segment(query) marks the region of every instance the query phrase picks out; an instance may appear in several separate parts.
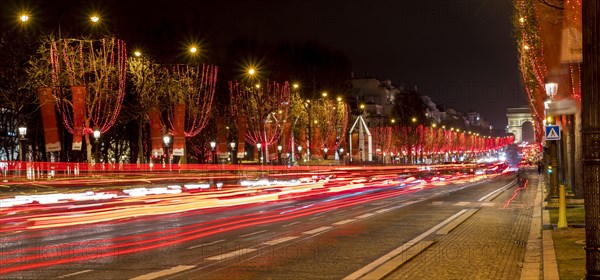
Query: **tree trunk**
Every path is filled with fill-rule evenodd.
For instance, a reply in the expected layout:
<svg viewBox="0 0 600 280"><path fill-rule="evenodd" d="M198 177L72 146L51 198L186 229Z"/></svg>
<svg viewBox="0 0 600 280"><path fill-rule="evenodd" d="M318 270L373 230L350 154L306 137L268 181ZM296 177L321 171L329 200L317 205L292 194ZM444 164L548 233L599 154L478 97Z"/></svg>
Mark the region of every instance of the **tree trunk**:
<svg viewBox="0 0 600 280"><path fill-rule="evenodd" d="M85 137L86 147L86 159L89 164L93 163L92 162L92 146L90 142L90 138L88 133L87 133L83 136Z"/></svg>
<svg viewBox="0 0 600 280"><path fill-rule="evenodd" d="M140 121L138 127L138 152L138 163L146 163L144 155L143 136L143 128L144 124L143 121Z"/></svg>
<svg viewBox="0 0 600 280"><path fill-rule="evenodd" d="M583 167L586 232L586 279L600 279L600 108L600 42L599 38L600 30L600 1L588 0L582 0L582 21L583 48L582 79L582 127L583 149Z"/></svg>

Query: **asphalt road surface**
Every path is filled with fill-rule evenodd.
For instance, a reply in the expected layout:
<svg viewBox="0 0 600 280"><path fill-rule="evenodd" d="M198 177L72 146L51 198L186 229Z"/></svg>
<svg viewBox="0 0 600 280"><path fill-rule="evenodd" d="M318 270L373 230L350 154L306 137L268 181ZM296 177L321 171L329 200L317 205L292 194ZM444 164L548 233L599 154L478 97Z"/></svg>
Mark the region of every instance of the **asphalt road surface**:
<svg viewBox="0 0 600 280"><path fill-rule="evenodd" d="M0 279L341 279L359 271L371 262L420 235L466 208L494 207L493 203L483 203L480 199L506 186L514 179L514 175L504 175L476 181L463 181L452 184L392 186L351 191L235 206L181 212L172 214L147 216L81 225L53 228L3 232L0 238Z"/></svg>

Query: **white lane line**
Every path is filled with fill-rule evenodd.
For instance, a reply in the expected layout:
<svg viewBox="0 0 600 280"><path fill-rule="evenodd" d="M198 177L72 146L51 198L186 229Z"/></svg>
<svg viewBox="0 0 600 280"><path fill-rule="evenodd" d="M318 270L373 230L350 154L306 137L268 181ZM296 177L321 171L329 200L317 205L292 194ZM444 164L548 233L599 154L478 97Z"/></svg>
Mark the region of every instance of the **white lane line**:
<svg viewBox="0 0 600 280"><path fill-rule="evenodd" d="M201 247L208 246L223 242L225 241L223 238L222 240L214 241L215 242L206 243L194 246L188 247L187 249L189 250Z"/></svg>
<svg viewBox="0 0 600 280"><path fill-rule="evenodd" d="M514 184L516 181L516 179L512 181L504 186L497 189L478 199L479 202L483 201L487 201L488 197L489 198L495 194L499 192L503 191Z"/></svg>
<svg viewBox="0 0 600 280"><path fill-rule="evenodd" d="M298 238L298 236L287 236L289 237L284 237L277 239L265 242L264 245L274 245L282 243Z"/></svg>
<svg viewBox="0 0 600 280"><path fill-rule="evenodd" d="M308 231L302 233L305 234L309 235L324 231L330 229L331 229L331 227L325 226L321 227Z"/></svg>
<svg viewBox="0 0 600 280"><path fill-rule="evenodd" d="M267 230L263 230L255 232L242 235L238 236L242 238L258 234L263 233L269 231Z"/></svg>
<svg viewBox="0 0 600 280"><path fill-rule="evenodd" d="M375 215L372 213L367 213L356 217L357 219L361 219L369 217Z"/></svg>
<svg viewBox="0 0 600 280"><path fill-rule="evenodd" d="M383 208L385 209L381 209L376 211L375 212L379 214L382 213L392 210L392 208Z"/></svg>
<svg viewBox="0 0 600 280"><path fill-rule="evenodd" d="M290 223L282 226L283 227L287 227L293 225L301 223L299 222L292 222L294 223Z"/></svg>
<svg viewBox="0 0 600 280"><path fill-rule="evenodd" d="M258 249L248 248L243 248L245 249L241 249L227 253L218 255L211 257L206 258L206 260L220 261L228 259L233 257L240 256L244 254L250 253L257 250Z"/></svg>
<svg viewBox="0 0 600 280"><path fill-rule="evenodd" d="M459 203L455 203L454 206L465 206L469 204L471 202L457 202Z"/></svg>
<svg viewBox="0 0 600 280"><path fill-rule="evenodd" d="M94 271L92 270L82 270L84 271L80 271L64 275L57 277L57 278L61 279L63 278L67 278L78 275L89 272Z"/></svg>
<svg viewBox="0 0 600 280"><path fill-rule="evenodd" d="M490 207L495 206L495 203L489 202L488 202L481 203L481 206L484 207Z"/></svg>
<svg viewBox="0 0 600 280"><path fill-rule="evenodd" d="M346 219L348 220L344 220L333 223L333 225L339 226L340 225L346 224L357 220L353 219Z"/></svg>
<svg viewBox="0 0 600 280"><path fill-rule="evenodd" d="M357 279L372 270L406 250L420 241L429 235L458 217L467 211L467 209L462 209L462 210L453 215L440 223L431 228L425 232L406 243L388 253L362 268L344 278L344 280Z"/></svg>
<svg viewBox="0 0 600 280"><path fill-rule="evenodd" d="M132 280L145 280L156 279L165 276L181 272L182 271L188 270L197 267L194 265L180 265L171 268L151 273L139 276L131 279Z"/></svg>

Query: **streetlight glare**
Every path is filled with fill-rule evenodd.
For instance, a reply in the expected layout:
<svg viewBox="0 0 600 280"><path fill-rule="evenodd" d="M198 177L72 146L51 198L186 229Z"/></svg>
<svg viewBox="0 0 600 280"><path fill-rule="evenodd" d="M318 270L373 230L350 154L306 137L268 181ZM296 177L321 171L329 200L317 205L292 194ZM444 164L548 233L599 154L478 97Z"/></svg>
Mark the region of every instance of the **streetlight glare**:
<svg viewBox="0 0 600 280"><path fill-rule="evenodd" d="M99 21L99 17L97 16L91 16L90 19L92 22L97 23Z"/></svg>
<svg viewBox="0 0 600 280"><path fill-rule="evenodd" d="M19 17L19 18L21 22L25 22L29 20L29 16L24 14Z"/></svg>
<svg viewBox="0 0 600 280"><path fill-rule="evenodd" d="M141 56L141 52L140 51L136 51L135 50L134 55L137 57Z"/></svg>
<svg viewBox="0 0 600 280"><path fill-rule="evenodd" d="M294 82L293 87L294 89L298 89L299 88L299 84L295 83Z"/></svg>
<svg viewBox="0 0 600 280"><path fill-rule="evenodd" d="M194 54L195 53L197 52L197 48L193 46L190 48L190 52Z"/></svg>
<svg viewBox="0 0 600 280"><path fill-rule="evenodd" d="M248 74L250 75L254 75L255 73L255 69L252 68L248 70Z"/></svg>
<svg viewBox="0 0 600 280"><path fill-rule="evenodd" d="M328 95L328 93L327 92L323 92L322 95L323 97L327 97Z"/></svg>

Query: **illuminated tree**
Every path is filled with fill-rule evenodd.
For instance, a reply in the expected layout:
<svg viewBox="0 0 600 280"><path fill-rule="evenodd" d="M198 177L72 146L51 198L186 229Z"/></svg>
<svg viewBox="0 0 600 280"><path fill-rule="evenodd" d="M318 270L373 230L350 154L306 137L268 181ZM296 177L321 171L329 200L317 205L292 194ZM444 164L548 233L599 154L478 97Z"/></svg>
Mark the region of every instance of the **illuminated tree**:
<svg viewBox="0 0 600 280"><path fill-rule="evenodd" d="M52 85L56 88L63 89L71 85L71 90L61 90L53 92L66 129L76 137L85 137L87 157L88 161L92 158L89 136L95 127L103 133L109 130L115 123L120 112L123 98L125 94L125 86L127 58L125 43L121 40L114 38L105 38L98 40L78 40L74 39L48 40L40 50L44 60L49 57L51 69L39 69L38 73L42 75L51 77ZM80 87L84 89L83 102L83 108L73 103L73 93L78 91L75 87ZM78 115L82 116L82 123L80 123ZM38 65L44 67L43 63Z"/></svg>
<svg viewBox="0 0 600 280"><path fill-rule="evenodd" d="M323 98L313 102L310 114L312 114L312 126L315 132L313 138L315 142L310 144L317 148L320 152L324 152L325 148L333 152L339 149L344 140L345 131L347 130L348 122L348 106L341 100L337 101L330 98Z"/></svg>
<svg viewBox="0 0 600 280"><path fill-rule="evenodd" d="M139 162L145 162L143 138L144 133L143 132L145 125L149 120L148 113L152 110L160 111L159 107L162 94L160 83L163 79L163 72L159 70L159 66L152 64L145 56L142 56L129 58L128 67L132 83L134 87L134 95L137 100L136 105L138 105L134 111L135 112L130 112L138 122L138 158Z"/></svg>
<svg viewBox="0 0 600 280"><path fill-rule="evenodd" d="M176 65L170 66L164 69L165 73L163 81L163 88L166 92L169 100L167 124L174 133L176 142L178 137L191 138L199 134L206 126L211 116L214 96L217 78L217 66L203 64L194 66L186 65ZM183 127L183 131L180 131L177 122L179 117L184 122ZM185 147L184 143L184 152L181 163L186 163ZM183 132L184 135L179 135Z"/></svg>
<svg viewBox="0 0 600 280"><path fill-rule="evenodd" d="M263 83L247 84L237 81L229 81L229 87L231 102L231 112L238 123L241 116L244 120L247 130L245 134L245 141L253 145L261 143L265 150L276 142L283 130L283 122L287 119L290 99L290 90L288 82L280 83L272 81L267 81ZM237 123L238 126L242 124Z"/></svg>

